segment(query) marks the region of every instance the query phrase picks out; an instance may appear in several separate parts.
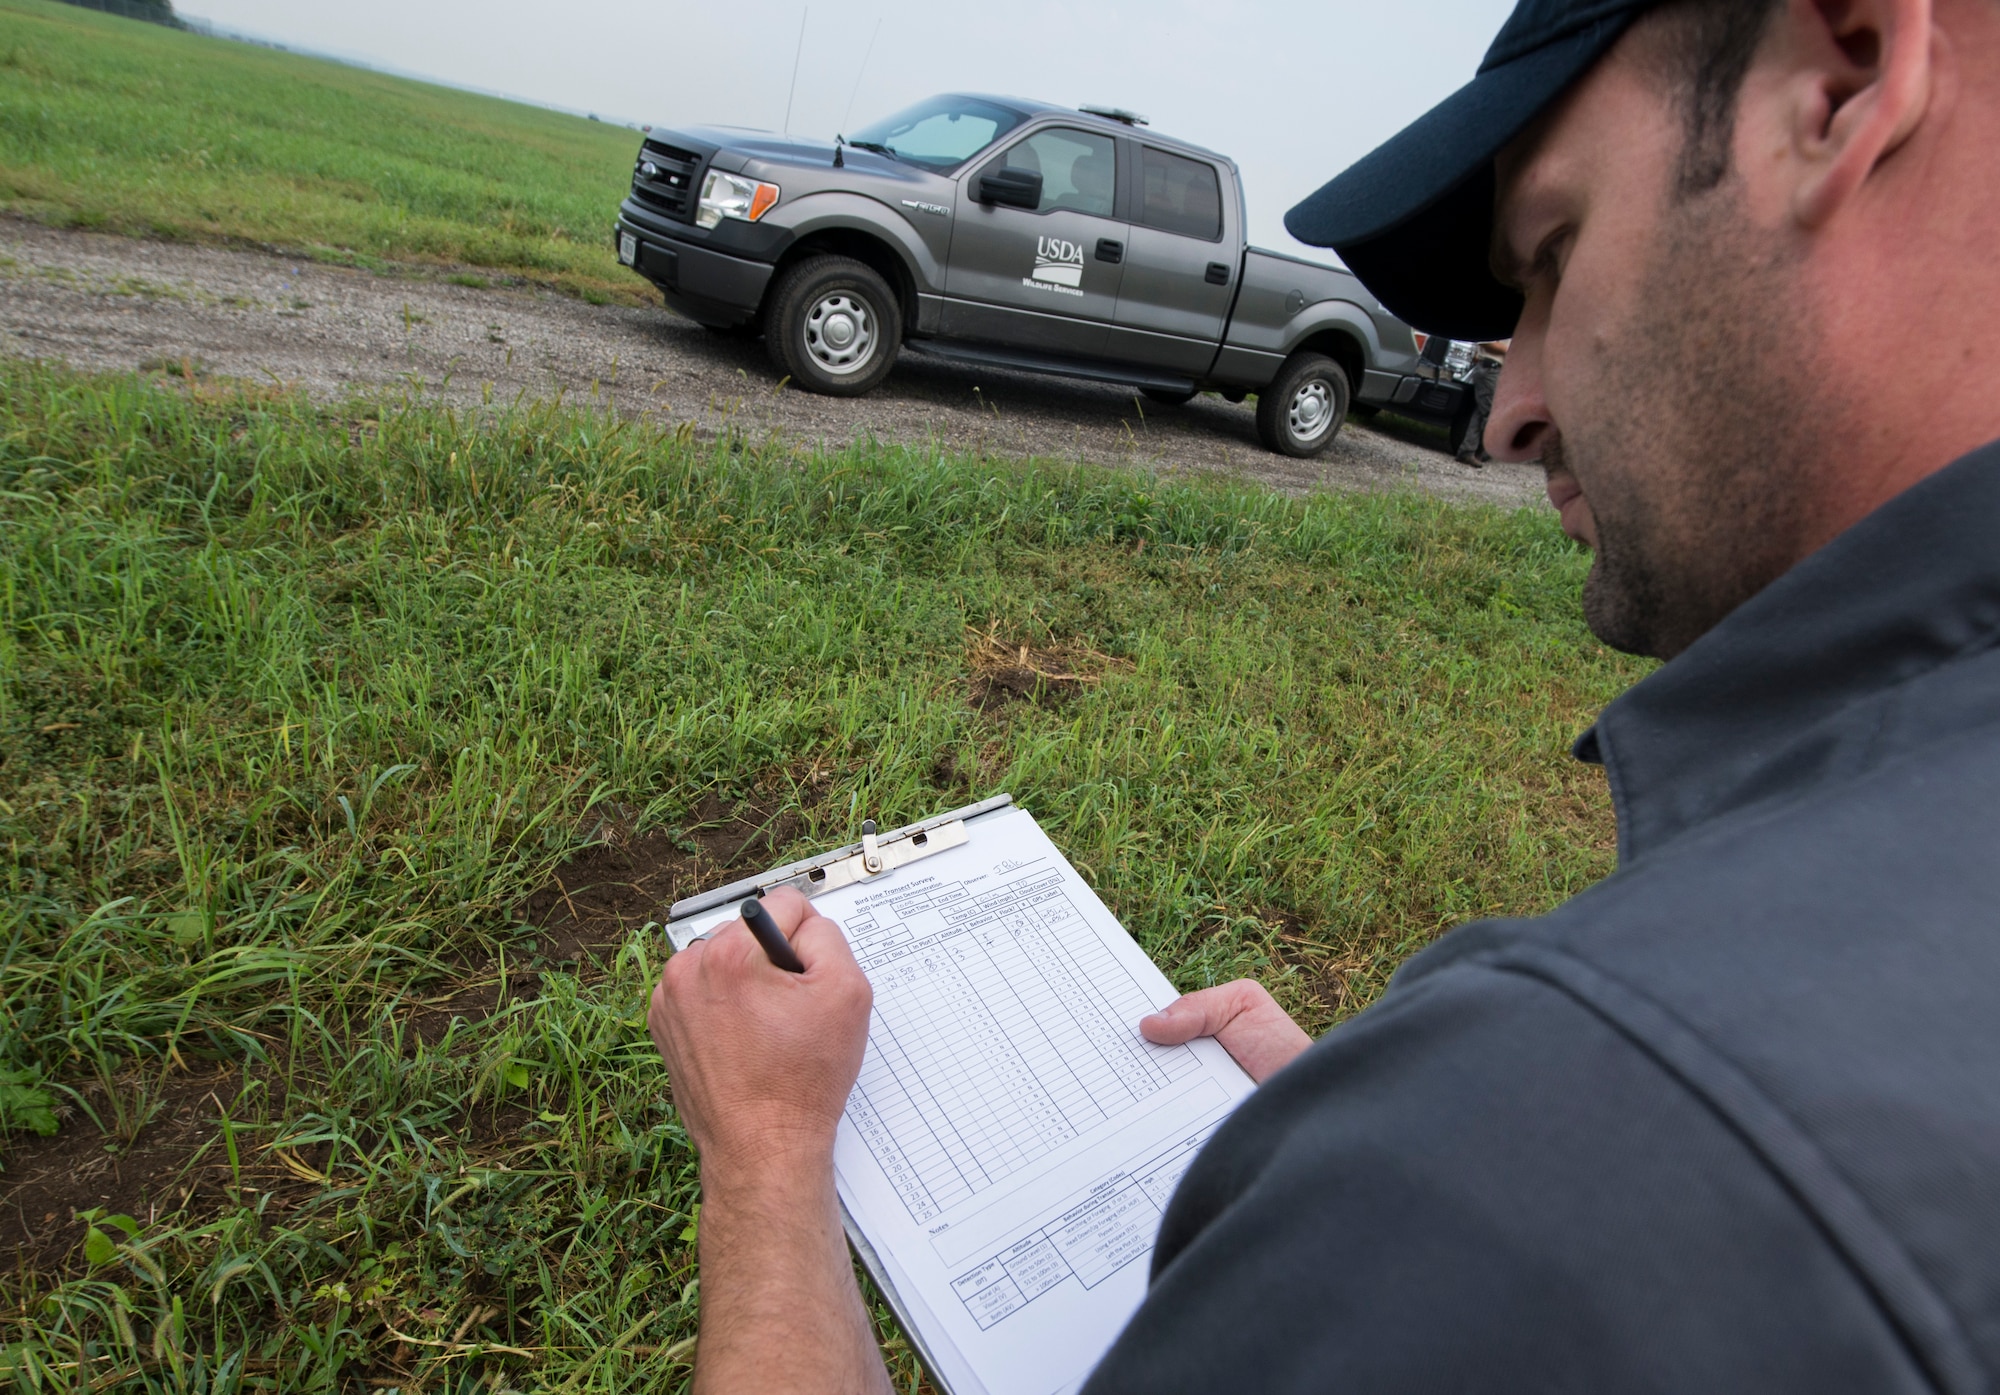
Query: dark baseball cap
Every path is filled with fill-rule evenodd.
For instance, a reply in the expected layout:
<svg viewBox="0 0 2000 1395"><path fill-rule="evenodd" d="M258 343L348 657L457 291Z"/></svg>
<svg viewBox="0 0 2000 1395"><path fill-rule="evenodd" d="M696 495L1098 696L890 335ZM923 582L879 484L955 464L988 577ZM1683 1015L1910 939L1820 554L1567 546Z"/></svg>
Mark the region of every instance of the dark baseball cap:
<svg viewBox="0 0 2000 1395"><path fill-rule="evenodd" d="M1638 17L1661 0L1521 0L1493 43L1473 80L1410 126L1288 212L1284 225L1301 242L1331 248L1392 313L1425 331L1463 340L1494 340L1510 336L1521 312L1521 296L1495 279L1488 263L1495 192L1494 157L1606 54Z"/></svg>

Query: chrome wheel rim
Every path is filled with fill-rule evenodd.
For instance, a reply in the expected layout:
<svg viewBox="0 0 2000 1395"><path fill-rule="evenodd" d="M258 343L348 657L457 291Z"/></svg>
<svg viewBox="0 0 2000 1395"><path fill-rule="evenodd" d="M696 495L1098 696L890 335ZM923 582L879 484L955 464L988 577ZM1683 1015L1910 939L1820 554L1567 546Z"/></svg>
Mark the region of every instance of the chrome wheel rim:
<svg viewBox="0 0 2000 1395"><path fill-rule="evenodd" d="M1334 421L1334 396L1330 384L1323 379L1310 379L1297 389L1288 407L1288 425L1295 439L1302 443L1310 443L1327 434Z"/></svg>
<svg viewBox="0 0 2000 1395"><path fill-rule="evenodd" d="M815 363L823 370L835 376L851 375L864 369L873 358L877 345L875 320L868 303L847 291L831 291L818 299L806 316L803 331L805 348Z"/></svg>

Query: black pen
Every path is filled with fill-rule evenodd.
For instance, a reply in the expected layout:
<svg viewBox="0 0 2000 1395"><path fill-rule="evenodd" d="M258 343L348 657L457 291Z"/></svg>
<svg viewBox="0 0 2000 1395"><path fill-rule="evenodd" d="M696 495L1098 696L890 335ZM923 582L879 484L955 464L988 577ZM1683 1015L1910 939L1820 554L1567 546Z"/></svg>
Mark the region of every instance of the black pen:
<svg viewBox="0 0 2000 1395"><path fill-rule="evenodd" d="M791 973L804 973L806 967L798 957L787 938L762 904L761 899L753 897L742 903L739 913L769 959L776 967Z"/></svg>

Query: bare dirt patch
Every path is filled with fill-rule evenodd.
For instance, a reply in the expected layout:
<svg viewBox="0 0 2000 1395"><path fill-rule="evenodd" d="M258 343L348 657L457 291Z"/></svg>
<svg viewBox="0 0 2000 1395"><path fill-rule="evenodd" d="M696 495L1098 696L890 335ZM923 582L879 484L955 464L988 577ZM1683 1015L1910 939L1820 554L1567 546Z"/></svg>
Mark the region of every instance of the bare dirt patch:
<svg viewBox="0 0 2000 1395"><path fill-rule="evenodd" d="M171 1075L158 1083L134 1077L117 1082L117 1087L139 1097L151 1116L127 1144L100 1131L89 1117L71 1105L58 1133L47 1137L13 1137L6 1141L4 1178L0 1178L0 1260L21 1269L46 1270L59 1267L85 1236L75 1214L97 1208L111 1214L129 1215L143 1223L184 1209L207 1178L191 1175L190 1166L215 1135L224 1102L241 1089L240 1071L223 1068ZM94 1110L109 1115L102 1088L84 1092Z"/></svg>
<svg viewBox="0 0 2000 1395"><path fill-rule="evenodd" d="M1045 707L1059 706L1099 681L1112 669L1131 666L1126 661L1101 653L1083 642L1057 640L1041 645L1002 639L996 622L984 631L970 630L968 701L981 712L992 712L1018 701Z"/></svg>
<svg viewBox="0 0 2000 1395"><path fill-rule="evenodd" d="M616 824L606 824L596 842L559 867L549 883L532 894L517 911L521 919L547 936L541 958L561 964L599 959L625 944L632 930L652 921L664 921L667 909L678 899L769 868L800 829L797 817L751 803L732 805L711 794L678 824L635 834Z"/></svg>
<svg viewBox="0 0 2000 1395"><path fill-rule="evenodd" d="M133 240L0 218L0 353L65 360L78 367L299 387L324 400L384 389L471 404L567 397L713 436L731 432L832 448L867 439L961 452L1231 474L1291 492L1407 487L1510 506L1546 506L1539 468L1497 464L1475 471L1451 459L1435 434L1382 417L1373 427L1350 422L1325 456L1308 462L1271 455L1256 442L1252 408L1205 395L1178 409L1144 401L1125 388L955 365L906 352L882 387L863 399L830 399L783 388L760 343L711 333L661 308L593 306L549 292L456 285L441 276L383 275L247 250Z"/></svg>
<svg viewBox="0 0 2000 1395"><path fill-rule="evenodd" d="M539 979L529 966L519 960L510 963L493 955L482 953L461 958L449 965L448 975L436 991L411 1006L403 1022L415 1039L431 1047L440 1044L456 1021L480 1023L513 1002L533 996Z"/></svg>
<svg viewBox="0 0 2000 1395"><path fill-rule="evenodd" d="M1265 913L1271 928L1267 947L1275 964L1296 971L1285 1007L1315 1035L1360 1010L1379 991L1383 967L1380 954L1337 948L1315 937L1298 917L1282 910Z"/></svg>

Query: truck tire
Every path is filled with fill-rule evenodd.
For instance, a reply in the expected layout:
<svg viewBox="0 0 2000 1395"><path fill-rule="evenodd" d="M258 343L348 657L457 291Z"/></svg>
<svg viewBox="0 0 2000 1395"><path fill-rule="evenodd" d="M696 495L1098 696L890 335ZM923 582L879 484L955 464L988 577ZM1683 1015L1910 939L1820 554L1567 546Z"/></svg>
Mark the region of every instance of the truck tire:
<svg viewBox="0 0 2000 1395"><path fill-rule="evenodd" d="M896 296L880 275L865 264L850 258L828 255L807 258L787 270L769 295L764 322L766 348L775 365L802 389L828 396L860 396L875 387L892 368L902 339L902 314Z"/></svg>
<svg viewBox="0 0 2000 1395"><path fill-rule="evenodd" d="M1351 387L1345 372L1337 362L1321 354L1301 352L1285 361L1273 382L1258 393L1256 420L1259 439L1269 451L1297 458L1310 458L1324 451L1337 436L1351 400Z"/></svg>
<svg viewBox="0 0 2000 1395"><path fill-rule="evenodd" d="M1142 388L1141 392L1149 400L1159 404L1171 407L1184 406L1198 394L1192 391L1175 391L1153 388Z"/></svg>

